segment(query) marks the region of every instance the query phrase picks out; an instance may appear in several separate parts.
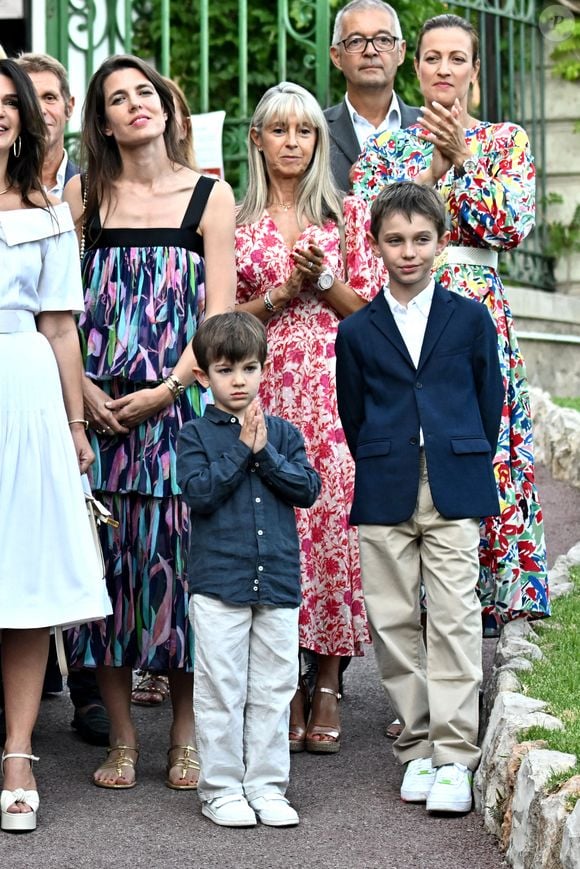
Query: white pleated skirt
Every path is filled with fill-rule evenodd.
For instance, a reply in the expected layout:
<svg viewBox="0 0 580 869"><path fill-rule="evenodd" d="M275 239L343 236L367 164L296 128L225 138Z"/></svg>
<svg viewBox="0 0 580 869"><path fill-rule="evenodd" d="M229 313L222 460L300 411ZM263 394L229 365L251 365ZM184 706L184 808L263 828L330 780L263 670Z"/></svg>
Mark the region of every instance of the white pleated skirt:
<svg viewBox="0 0 580 869"><path fill-rule="evenodd" d="M0 333L0 629L26 629L78 624L103 618L112 611L100 563L96 553L87 516L79 469L64 407L56 359L46 338L37 332Z"/></svg>

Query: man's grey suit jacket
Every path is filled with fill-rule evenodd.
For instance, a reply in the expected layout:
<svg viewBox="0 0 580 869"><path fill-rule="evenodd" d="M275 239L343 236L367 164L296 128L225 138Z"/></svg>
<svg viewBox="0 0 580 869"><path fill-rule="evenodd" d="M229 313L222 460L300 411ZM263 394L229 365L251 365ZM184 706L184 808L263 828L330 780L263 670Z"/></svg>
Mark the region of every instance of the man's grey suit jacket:
<svg viewBox="0 0 580 869"><path fill-rule="evenodd" d="M359 156L360 147L348 109L344 100L339 104L328 108L324 112L329 128L331 151L331 167L339 189L346 191L350 190L349 177L350 169ZM398 97L401 116L401 128L406 128L415 122L420 114L420 109L408 106Z"/></svg>

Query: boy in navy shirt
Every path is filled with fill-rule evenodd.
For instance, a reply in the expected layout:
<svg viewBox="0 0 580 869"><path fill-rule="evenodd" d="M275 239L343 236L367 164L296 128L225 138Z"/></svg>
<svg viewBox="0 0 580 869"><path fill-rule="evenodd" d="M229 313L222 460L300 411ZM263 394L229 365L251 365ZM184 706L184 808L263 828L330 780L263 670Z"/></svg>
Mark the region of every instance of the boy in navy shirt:
<svg viewBox="0 0 580 869"><path fill-rule="evenodd" d="M432 280L432 265L447 243L444 204L432 188L404 181L383 188L371 209L372 245L388 269L389 282L369 305L340 323L336 347L338 403L345 434L356 465L355 492L350 521L359 526L363 590L381 678L404 726L394 746L395 757L406 766L401 789L402 800L426 803L427 811L464 812L472 808L471 775L478 763L478 691L481 680L481 610L476 594L478 575L479 518L500 513L492 462L495 454L504 395L494 324L485 305L450 292ZM420 620L419 588L423 578L427 599L427 646L425 650Z"/></svg>
<svg viewBox="0 0 580 869"><path fill-rule="evenodd" d="M204 417L185 424L179 438L177 462L178 481L191 512L191 545L188 564L190 614L196 637L194 700L201 771L198 786L203 814L219 825L239 827L256 825L256 814L262 823L273 826L297 825L300 818L285 798L290 766L288 735L290 703L298 683L298 608L301 600L299 554L294 507L311 507L320 492L320 479L307 460L301 434L287 421L263 414L257 396L267 355L266 332L259 320L249 313L237 312L213 316L200 327L193 341L198 381L212 390L215 405L207 408Z"/></svg>

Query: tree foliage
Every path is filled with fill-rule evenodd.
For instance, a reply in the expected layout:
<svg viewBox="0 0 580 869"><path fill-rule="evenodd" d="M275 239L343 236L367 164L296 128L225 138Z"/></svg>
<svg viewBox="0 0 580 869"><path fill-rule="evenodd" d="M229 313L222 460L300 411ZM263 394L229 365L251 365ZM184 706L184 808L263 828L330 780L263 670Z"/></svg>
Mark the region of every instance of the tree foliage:
<svg viewBox="0 0 580 869"><path fill-rule="evenodd" d="M566 30L562 32L567 36L555 46L551 54L551 58L554 62L552 73L568 81L578 81L580 78L580 20L575 20L571 26L568 20L556 26L556 34L565 24Z"/></svg>
<svg viewBox="0 0 580 869"><path fill-rule="evenodd" d="M224 108L229 115L238 115L240 103L238 95L239 69L239 0L219 0L209 6L210 109ZM278 81L278 49L277 4L271 0L247 0L248 31L248 84L250 112L264 91ZM200 91L201 45L199 5L194 3L172 3L170 37L171 75L180 83L195 111L200 107ZM408 46L408 55L397 79L397 92L408 102L416 104L420 98L412 62L412 55L418 30L425 19L444 11L444 5L436 0L424 0L420 5L411 0L399 0L397 7ZM161 0L136 0L133 5L137 18L134 33L134 51L159 62L161 50ZM288 35L287 78L314 90L314 72L311 64L305 65L305 47ZM304 36L313 30L315 10L314 1L292 0L289 4L289 16L292 27ZM339 102L344 92L344 82L340 73L332 68L330 103ZM328 0L333 25L334 16L345 0ZM330 65L327 51L324 56L312 61Z"/></svg>
<svg viewBox="0 0 580 869"><path fill-rule="evenodd" d="M227 118L224 145L227 179L240 193L244 186L245 139L249 117L262 94L282 78L279 62L278 3L273 0L247 0L247 112L244 113L240 95L240 45L239 28L241 0L221 0L209 3L208 19L209 91L209 110L225 109ZM201 111L203 107L201 88L202 51L199 1L171 4L170 33L170 75L182 86L193 112ZM315 94L316 64L326 64L331 71L329 105L342 100L345 88L343 76L331 65L327 47L322 57L316 57L313 47L315 40L315 0L291 0L288 4L290 25L297 34L310 41L310 47L287 33L286 67L285 78L299 83ZM408 54L397 76L396 90L407 103L418 105L420 97L412 60L417 32L425 19L445 10L439 0L424 0L420 5L412 0L398 0L397 9L408 46ZM136 16L132 50L160 65L162 28L161 19L161 0L134 0L133 9ZM336 13L347 0L328 0L332 28Z"/></svg>

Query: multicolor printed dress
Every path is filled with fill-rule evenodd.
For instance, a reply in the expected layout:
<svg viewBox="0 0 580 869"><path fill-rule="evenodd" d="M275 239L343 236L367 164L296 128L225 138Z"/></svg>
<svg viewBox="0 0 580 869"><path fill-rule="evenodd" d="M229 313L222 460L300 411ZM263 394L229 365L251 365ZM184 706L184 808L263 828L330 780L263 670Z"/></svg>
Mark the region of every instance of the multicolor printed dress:
<svg viewBox="0 0 580 869"><path fill-rule="evenodd" d="M128 666L153 672L174 669L193 670L193 635L189 624L186 562L189 538L188 510L181 498L175 471L177 433L183 424L203 412L200 390L195 383L169 407L135 427L125 436L106 437L93 433L92 445L97 457L92 472L93 491L120 523L118 530L106 526L102 540L105 554L107 583L113 604L113 615L105 623L91 624L73 633L71 658L73 666ZM196 232L214 181L203 177L197 183L180 229L102 229L98 226L89 226L88 247L84 260L85 312L79 322L87 373L113 399L159 384L173 369L196 330L204 309L204 269L202 237Z"/></svg>
<svg viewBox="0 0 580 869"><path fill-rule="evenodd" d="M266 413L286 418L297 426L304 436L308 458L322 478L322 492L312 509L296 511L301 553L301 583L303 599L300 614L300 647L325 655L360 656L369 637L361 583L357 534L348 521L354 488L354 464L347 447L337 408L334 343L340 318L321 293L307 288L267 323L270 368L262 382L260 395ZM245 303L284 283L294 268L291 252L271 217L266 213L257 223L239 226L236 231L237 304ZM383 278L381 263L372 254L366 241L369 218L367 205L356 196L344 199L345 241L349 286L363 298L369 301L381 285ZM295 246L301 249L313 243L325 250L325 262L340 280L346 280L338 227L331 220L322 226L311 225L304 230Z"/></svg>
<svg viewBox="0 0 580 869"><path fill-rule="evenodd" d="M543 518L535 483L532 426L525 366L518 344L509 303L497 271L491 266L449 263L445 254L437 263L434 276L442 285L469 298L480 300L490 311L497 328L499 357L505 386L505 401L494 467L500 499L501 515L483 520L481 527L479 592L483 611L485 633L493 633L497 625L519 617L540 618L550 614ZM476 161L476 170L458 178L452 168L438 183L437 188L444 201L451 224L451 245L499 251L514 248L528 235L534 225L535 207L535 170L526 133L515 124L482 122L465 131L466 143ZM354 191L371 201L384 185L413 178L430 164L433 146L416 135L418 126L394 133L388 132L370 138L353 171Z"/></svg>

